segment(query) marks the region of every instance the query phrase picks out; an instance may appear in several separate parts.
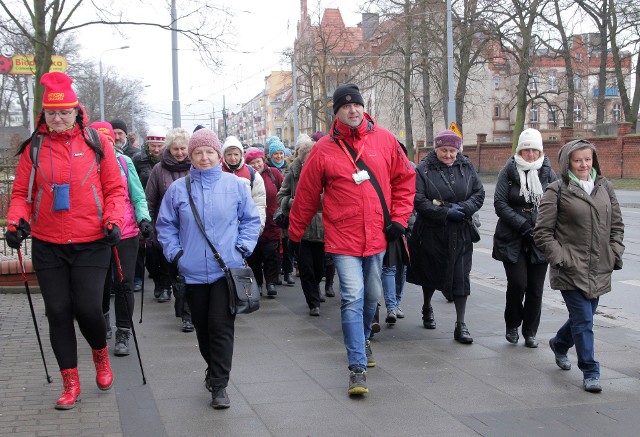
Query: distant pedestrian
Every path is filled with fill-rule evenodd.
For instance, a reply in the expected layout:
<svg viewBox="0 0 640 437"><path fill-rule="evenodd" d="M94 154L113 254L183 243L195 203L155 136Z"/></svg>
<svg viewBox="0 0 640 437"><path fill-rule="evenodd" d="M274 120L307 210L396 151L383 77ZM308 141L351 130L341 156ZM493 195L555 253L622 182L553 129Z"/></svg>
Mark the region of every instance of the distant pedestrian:
<svg viewBox="0 0 640 437"><path fill-rule="evenodd" d="M106 137L87 127L88 119L72 88L72 79L62 72L44 73L40 83L45 86L41 112L38 117L35 135L22 143L18 152L19 159L7 217L8 229L5 235L7 243L11 248L19 248L26 237L32 232L32 260L44 302L49 326L51 344L61 372L64 390L54 406L58 409L73 409L81 391L78 373L77 341L74 320L91 348L96 371L96 382L100 390L108 390L112 385L113 377L107 349L106 328L101 306L103 286L113 247L119 241L123 224L124 188L114 150ZM37 135L42 138L38 155L38 168L31 188L30 177L33 167L31 156L32 140Z"/></svg>
<svg viewBox="0 0 640 437"><path fill-rule="evenodd" d="M207 365L205 384L212 397L212 408L217 409L227 408L231 405L226 390L231 369L234 343L234 317L229 310L229 292L226 279L197 223L191 207L185 178L181 178L169 187L163 199L157 221L158 237L166 257L176 266L186 282L186 296L192 311L200 351ZM194 133L189 142L188 152L193 166L190 172L190 192L208 238L229 268L243 267L245 256L250 256L257 242L260 230L260 217L244 183L236 176L223 172L220 163L222 157L220 141L210 129L203 128Z"/></svg>
<svg viewBox="0 0 640 437"><path fill-rule="evenodd" d="M389 240L400 238L404 232L412 209L415 190L415 172L392 134L378 125L372 117L364 112L364 100L355 84L345 84L338 87L333 93L333 109L336 117L330 129L331 134L321 138L313 148L301 174L296 196L290 215L289 237L292 251L298 252L305 230L319 209L322 195L322 211L326 252L331 253L340 279L342 328L350 373L348 391L351 396L367 393L366 368L375 364L368 341L373 318L382 289L381 278L382 260ZM382 202L386 203L393 223L385 227ZM374 177L380 188L382 200L371 182ZM356 163L363 162L370 170L362 170Z"/></svg>
<svg viewBox="0 0 640 437"><path fill-rule="evenodd" d="M611 291L611 272L622 268L624 227L620 207L612 186L601 174L595 146L586 140L574 140L561 147L559 154L560 180L549 185L540 203L538 219L534 231L535 244L543 250L550 264L550 284L553 289L560 290L570 317L549 342L557 365L564 370L572 368L567 353L575 344L579 368L583 373L583 389L595 393L602 391L599 362L595 360L593 322L600 296Z"/></svg>
<svg viewBox="0 0 640 437"><path fill-rule="evenodd" d="M128 129L126 124L123 120L119 119L114 119L110 121L116 137L115 144L115 149L119 151L120 153L132 158L140 149L131 144L128 137Z"/></svg>
<svg viewBox="0 0 640 437"><path fill-rule="evenodd" d="M435 290L440 290L448 300L453 300L457 312L453 339L463 344L471 344L473 340L465 321L467 299L470 294L470 273L472 266L473 245L471 216L482 207L485 196L484 188L470 160L461 154L462 138L452 131L446 130L437 134L434 140L434 148L421 162L416 169L416 193L414 205L417 213L417 218L410 238L410 249L411 265L407 280L422 286L424 303L422 309L423 326L427 329L436 329L436 324L431 300Z"/></svg>
<svg viewBox="0 0 640 437"><path fill-rule="evenodd" d="M504 316L506 327L505 339L510 343L517 344L519 338L518 329L521 325L526 347L533 348L539 347L536 337L540 320L544 283L548 266L546 257L533 241L533 231L538 215L538 208L544 191L550 183L558 179L550 164L548 157L544 155L542 138L539 131L530 128L521 132L514 157L509 158L498 176L494 197L494 206L498 219L493 240L493 258L503 262L507 279L506 302Z"/></svg>

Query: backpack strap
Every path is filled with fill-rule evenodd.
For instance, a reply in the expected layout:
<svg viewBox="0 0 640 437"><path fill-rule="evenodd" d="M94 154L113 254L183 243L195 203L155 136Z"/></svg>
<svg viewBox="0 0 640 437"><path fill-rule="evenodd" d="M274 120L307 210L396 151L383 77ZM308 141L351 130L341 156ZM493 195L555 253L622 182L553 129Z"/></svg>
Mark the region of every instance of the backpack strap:
<svg viewBox="0 0 640 437"><path fill-rule="evenodd" d="M255 170L250 166L245 164L248 169L250 173L250 185L252 191L254 183L255 177Z"/></svg>
<svg viewBox="0 0 640 437"><path fill-rule="evenodd" d="M276 180L272 172L268 166L265 166L265 169L273 183L276 187L278 191L279 191L281 187L280 186Z"/></svg>
<svg viewBox="0 0 640 437"><path fill-rule="evenodd" d="M32 161L32 166L30 175L29 179L27 201L29 204L33 203L32 196L33 185L35 180L35 177L38 166L38 160L40 149L43 139L43 135L39 133L35 133L32 137L31 142L30 153L30 157Z"/></svg>
<svg viewBox="0 0 640 437"><path fill-rule="evenodd" d="M128 167L126 161L122 155L116 157L119 163L127 178L128 179L129 174Z"/></svg>

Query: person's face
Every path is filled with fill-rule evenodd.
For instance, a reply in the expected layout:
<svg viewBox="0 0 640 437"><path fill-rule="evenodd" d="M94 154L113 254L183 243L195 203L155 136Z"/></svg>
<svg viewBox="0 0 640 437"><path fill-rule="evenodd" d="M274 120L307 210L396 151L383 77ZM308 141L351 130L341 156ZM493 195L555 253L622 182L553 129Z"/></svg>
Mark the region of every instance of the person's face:
<svg viewBox="0 0 640 437"><path fill-rule="evenodd" d="M195 149L192 153L191 157L191 161L193 165L196 169L202 170L206 170L212 168L216 166L220 163L220 156L216 150L212 147L207 146L203 146Z"/></svg>
<svg viewBox="0 0 640 437"><path fill-rule="evenodd" d="M154 156L158 157L161 155L164 148L164 143L162 142L148 142L147 145L150 154Z"/></svg>
<svg viewBox="0 0 640 437"><path fill-rule="evenodd" d="M120 129L114 129L115 138L115 142L117 147L121 147L125 145L127 140L127 133Z"/></svg>
<svg viewBox="0 0 640 437"><path fill-rule="evenodd" d="M234 165L239 164L242 158L242 154L240 150L238 148L234 147L229 147L231 148L226 149L224 155L224 159L226 163L230 165Z"/></svg>
<svg viewBox="0 0 640 437"><path fill-rule="evenodd" d="M340 107L336 115L337 118L343 123L349 126L354 128L359 126L362 122L364 117L364 108L362 105L355 103L349 103L351 104L346 104Z"/></svg>
<svg viewBox="0 0 640 437"><path fill-rule="evenodd" d="M274 163L280 164L284 159L284 152L280 151L276 151L272 156L271 154L271 159L272 159Z"/></svg>
<svg viewBox="0 0 640 437"><path fill-rule="evenodd" d="M188 155L188 148L186 143L179 141L177 141L170 145L169 151L174 158L179 162L185 160Z"/></svg>
<svg viewBox="0 0 640 437"><path fill-rule="evenodd" d="M589 178L593 163L593 150L589 148L582 148L584 149L579 149L571 153L570 158L570 169L576 177L577 177L581 180L587 181Z"/></svg>
<svg viewBox="0 0 640 437"><path fill-rule="evenodd" d="M256 172L260 173L263 171L264 167L264 162L263 158L257 158L253 160L252 160L250 164L249 164Z"/></svg>
<svg viewBox="0 0 640 437"><path fill-rule="evenodd" d="M44 110L45 118L46 123L49 128L56 132L62 132L74 125L77 114L77 109L73 109L55 110Z"/></svg>
<svg viewBox="0 0 640 437"><path fill-rule="evenodd" d="M536 161L540 158L541 154L542 153L538 150L534 149L527 148L529 149L524 149L519 152L520 156L527 162L531 163Z"/></svg>
<svg viewBox="0 0 640 437"><path fill-rule="evenodd" d="M458 151L458 149L454 147L446 146L435 148L437 157L441 162L449 166L455 162Z"/></svg>

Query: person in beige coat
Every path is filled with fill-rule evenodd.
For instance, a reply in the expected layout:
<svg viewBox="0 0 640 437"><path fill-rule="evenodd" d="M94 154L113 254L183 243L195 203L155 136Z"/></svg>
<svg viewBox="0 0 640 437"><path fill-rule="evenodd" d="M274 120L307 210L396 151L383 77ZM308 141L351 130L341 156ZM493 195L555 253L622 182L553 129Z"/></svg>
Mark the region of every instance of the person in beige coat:
<svg viewBox="0 0 640 437"><path fill-rule="evenodd" d="M550 265L550 283L552 288L560 290L569 312L569 318L548 343L555 355L556 364L564 371L572 368L567 353L575 344L578 360L578 366L583 373L583 387L586 391L596 393L601 391L599 362L594 358L593 316L596 312L600 296L610 291L612 271L622 268L624 226L619 205L612 186L601 174L595 146L585 140L575 140L564 145L559 152L560 180L550 184L542 199L534 232L534 239L537 246L544 251Z"/></svg>

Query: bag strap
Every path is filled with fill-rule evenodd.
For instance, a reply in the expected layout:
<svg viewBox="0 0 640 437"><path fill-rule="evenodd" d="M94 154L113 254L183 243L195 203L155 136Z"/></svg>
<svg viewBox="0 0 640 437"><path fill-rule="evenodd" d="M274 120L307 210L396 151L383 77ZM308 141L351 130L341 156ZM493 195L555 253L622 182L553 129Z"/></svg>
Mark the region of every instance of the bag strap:
<svg viewBox="0 0 640 437"><path fill-rule="evenodd" d="M255 177L255 170L250 166L246 164L245 164L249 171L250 175L250 187L252 191L253 189Z"/></svg>
<svg viewBox="0 0 640 437"><path fill-rule="evenodd" d="M274 185L277 189L278 191L280 190L280 186L277 182L272 172L268 166L265 166L265 169L268 174Z"/></svg>
<svg viewBox="0 0 640 437"><path fill-rule="evenodd" d="M391 218L390 213L381 188L374 174L361 158L355 162L357 166L362 170L366 171L369 175L369 180L378 195L383 209L385 225L385 228L391 224ZM346 148L352 157L354 162L357 156L355 152L350 145L343 140L337 138L336 141L341 142Z"/></svg>
<svg viewBox="0 0 640 437"><path fill-rule="evenodd" d="M29 179L27 199L27 203L33 203L32 196L33 184L34 184L36 172L39 164L38 160L40 149L43 139L43 134L37 133L33 135L31 140L30 157L32 161L32 166L30 175Z"/></svg>
<svg viewBox="0 0 640 437"><path fill-rule="evenodd" d="M221 268L226 274L229 270L227 266L207 236L203 225L193 200L191 193L190 178L190 174L185 177L186 188L192 212L199 228L214 255L214 257L219 264Z"/></svg>
<svg viewBox="0 0 640 437"><path fill-rule="evenodd" d="M124 173L128 180L129 171L128 173L128 167L126 163L126 161L122 155L116 157Z"/></svg>

